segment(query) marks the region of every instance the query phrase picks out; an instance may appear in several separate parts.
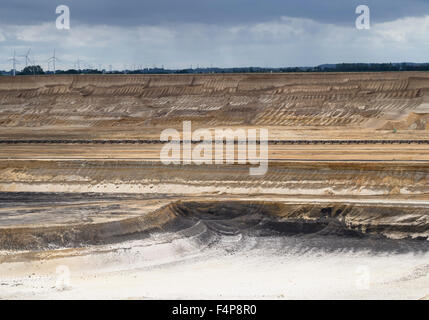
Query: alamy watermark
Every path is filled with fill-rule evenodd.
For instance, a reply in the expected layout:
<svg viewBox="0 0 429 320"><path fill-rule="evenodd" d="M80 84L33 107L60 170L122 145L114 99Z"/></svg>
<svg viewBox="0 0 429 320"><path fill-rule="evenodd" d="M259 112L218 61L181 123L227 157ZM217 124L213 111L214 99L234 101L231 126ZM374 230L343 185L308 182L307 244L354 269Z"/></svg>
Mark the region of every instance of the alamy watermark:
<svg viewBox="0 0 429 320"><path fill-rule="evenodd" d="M66 5L60 5L56 7L56 14L61 14L57 17L56 22L56 28L59 30L64 30L62 29L69 30L70 28L70 10L68 6Z"/></svg>
<svg viewBox="0 0 429 320"><path fill-rule="evenodd" d="M355 25L358 30L362 30L366 29L366 30L370 29L370 10L368 6L366 5L360 5L356 7L355 13L360 15L356 18L355 23Z"/></svg>
<svg viewBox="0 0 429 320"><path fill-rule="evenodd" d="M358 290L368 290L370 289L371 277L370 268L366 265L361 265L356 267L355 272L356 274L355 285Z"/></svg>
<svg viewBox="0 0 429 320"><path fill-rule="evenodd" d="M67 290L71 288L70 275L70 270L68 266L64 265L58 265L56 269L56 275L57 273L56 279L55 288L59 291Z"/></svg>
<svg viewBox="0 0 429 320"><path fill-rule="evenodd" d="M183 126L182 137L178 130L170 128L162 131L160 140L167 143L163 146L160 155L160 159L162 163L167 165L172 164L198 164L246 164L257 165L259 166L249 168L249 175L263 175L267 172L268 166L268 129L262 129L221 129L217 128L212 130L201 128L192 132L192 126L191 121L184 121Z"/></svg>

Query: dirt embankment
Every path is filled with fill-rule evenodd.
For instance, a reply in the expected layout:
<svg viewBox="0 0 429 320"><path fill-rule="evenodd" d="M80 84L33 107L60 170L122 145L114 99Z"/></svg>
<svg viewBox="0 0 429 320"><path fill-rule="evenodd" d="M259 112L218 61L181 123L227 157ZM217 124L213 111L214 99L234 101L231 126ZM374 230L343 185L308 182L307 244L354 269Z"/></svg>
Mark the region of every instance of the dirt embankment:
<svg viewBox="0 0 429 320"><path fill-rule="evenodd" d="M421 206L408 207L404 206L382 205L369 206L364 204L336 203L288 203L284 201L217 201L201 199L197 201L176 201L166 205L160 205L144 210L135 217L112 218L97 222L75 223L66 222L68 214L73 214L73 209L69 207L58 208L54 224L38 225L27 224L28 217L22 215L26 209L11 206L9 210L21 213L21 217L14 221L27 226L0 227L0 249L13 250L44 249L60 247L72 247L108 243L150 237L160 232L167 232L175 234L177 238L198 238L203 247L225 236L300 236L331 236L348 238L409 239L427 239L429 235L429 218L427 207ZM113 208L104 208L104 213L113 212ZM34 195L28 195L27 201L31 201ZM124 201L118 198L115 204L120 204ZM85 211L85 206L77 205L81 210Z"/></svg>
<svg viewBox="0 0 429 320"><path fill-rule="evenodd" d="M427 197L429 192L428 187L429 175L428 164L384 163L324 162L296 163L292 162L280 163L271 163L266 174L262 176L250 176L248 165L165 165L155 162L116 160L87 161L83 160L64 161L66 160L12 161L0 161L0 191L75 192L166 194L205 194L209 195L230 194L244 195L261 194L296 195L339 196L379 195L394 198L398 196L416 196Z"/></svg>
<svg viewBox="0 0 429 320"><path fill-rule="evenodd" d="M381 135L378 129L384 129L384 134L395 132L394 138L411 131L422 137L427 137L429 105L429 76L425 73L327 73L323 74L237 74L215 75L97 75L0 77L0 136L9 138L41 136L46 137L80 137L84 139L94 137L120 137L159 138L160 128L180 127L183 120L192 121L195 127L238 126L270 127L273 134L284 138L286 130L317 130L314 137L322 135L340 137L344 130L359 130L357 135L374 138L369 132ZM304 136L309 139L309 131Z"/></svg>

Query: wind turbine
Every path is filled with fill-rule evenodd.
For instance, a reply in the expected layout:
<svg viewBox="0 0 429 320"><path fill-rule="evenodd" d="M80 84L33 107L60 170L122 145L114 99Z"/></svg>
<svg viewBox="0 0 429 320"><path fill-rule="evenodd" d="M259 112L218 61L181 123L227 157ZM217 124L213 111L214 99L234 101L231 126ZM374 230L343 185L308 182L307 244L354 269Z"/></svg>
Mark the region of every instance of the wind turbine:
<svg viewBox="0 0 429 320"><path fill-rule="evenodd" d="M33 74L35 80L36 72L35 74L36 68L36 61L33 55L32 65L32 69L31 67ZM30 61L31 63L31 59L29 59Z"/></svg>
<svg viewBox="0 0 429 320"><path fill-rule="evenodd" d="M53 55L53 56L48 59L48 67L49 69L49 64L52 60L53 64L53 72L55 76L56 69L55 64L56 66L56 61L59 59L57 59L55 54L55 50L54 48Z"/></svg>
<svg viewBox="0 0 429 320"><path fill-rule="evenodd" d="M21 55L21 57L25 57L25 64L26 68L28 65L29 60L31 63L31 59L30 61L29 56L31 49L30 47L29 49L25 55Z"/></svg>
<svg viewBox="0 0 429 320"><path fill-rule="evenodd" d="M78 58L75 65L76 66L78 71L80 71L80 63L84 61L80 60L79 56Z"/></svg>
<svg viewBox="0 0 429 320"><path fill-rule="evenodd" d="M13 76L16 76L16 67L17 61L16 56L16 52L14 49L13 54L13 58L12 58L8 60L13 62Z"/></svg>

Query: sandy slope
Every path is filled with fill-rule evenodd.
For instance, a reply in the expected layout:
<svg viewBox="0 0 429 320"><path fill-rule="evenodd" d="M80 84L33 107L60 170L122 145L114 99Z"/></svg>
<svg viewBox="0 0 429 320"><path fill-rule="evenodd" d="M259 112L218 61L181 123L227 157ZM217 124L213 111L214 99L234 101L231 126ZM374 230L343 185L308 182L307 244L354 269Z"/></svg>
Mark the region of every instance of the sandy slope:
<svg viewBox="0 0 429 320"><path fill-rule="evenodd" d="M429 257L427 252L411 252L394 253L395 246L386 246L385 251L371 252L371 243L361 250L362 241L347 243L343 239L333 238L326 242L337 249L312 247L318 239L314 238L305 242L298 238L277 237L270 238L226 236L210 247L202 246L199 241L191 238L177 239L176 235L165 234L144 240L127 241L117 245L98 246L80 250L61 250L44 252L37 258L22 257L14 262L1 263L0 297L8 299L91 299L229 299L233 298L244 299L420 299L428 294L429 282Z"/></svg>
<svg viewBox="0 0 429 320"><path fill-rule="evenodd" d="M5 77L0 77L0 137L91 137L158 137L162 128L181 127L183 120L192 121L194 127L245 126L273 128L272 135L281 138L300 135L302 129L305 137L342 137L345 128L356 136L385 137L397 129L395 137L408 136L419 136L427 138L429 77L425 72L383 73L253 74L197 75L97 75Z"/></svg>

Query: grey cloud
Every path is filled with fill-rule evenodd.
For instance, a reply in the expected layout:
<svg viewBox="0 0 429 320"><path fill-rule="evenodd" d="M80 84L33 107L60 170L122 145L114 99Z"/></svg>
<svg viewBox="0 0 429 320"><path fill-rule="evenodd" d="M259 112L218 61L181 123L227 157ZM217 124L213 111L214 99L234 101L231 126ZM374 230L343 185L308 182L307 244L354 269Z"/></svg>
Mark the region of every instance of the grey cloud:
<svg viewBox="0 0 429 320"><path fill-rule="evenodd" d="M354 10L358 4L367 4L371 8L373 21L380 22L391 20L407 16L421 16L429 13L429 1L425 0L327 0L323 1L319 0L119 0L90 1L86 0L60 0L56 1L48 0L2 0L0 6L0 23L5 24L33 24L55 20L55 9L57 5L64 4L71 8L72 23L78 24L82 23L91 25L98 24L124 26L189 23L226 24L252 23L271 20L283 16L306 18L321 22L334 24L349 25L353 23L355 15Z"/></svg>
<svg viewBox="0 0 429 320"><path fill-rule="evenodd" d="M96 1L70 0L46 1L2 0L0 4L0 69L10 69L11 64L8 60L15 49L20 56L31 47L33 56L45 69L54 47L60 60L58 64L59 68L71 68L78 58L93 66L101 64L105 67L111 64L116 68L133 65L151 66L155 65L176 68L211 64L222 67L241 66L281 66L314 65L322 63L353 62L426 61L429 45L426 39L429 32L429 15L428 2L419 0L401 1L372 0L365 3L371 7L372 30L359 31L354 28L355 15L354 9L361 1L332 0L323 2L319 0L295 1L265 0L161 0L153 1L116 0ZM68 4L71 10L71 30L57 30L55 26L55 7L60 4Z"/></svg>

